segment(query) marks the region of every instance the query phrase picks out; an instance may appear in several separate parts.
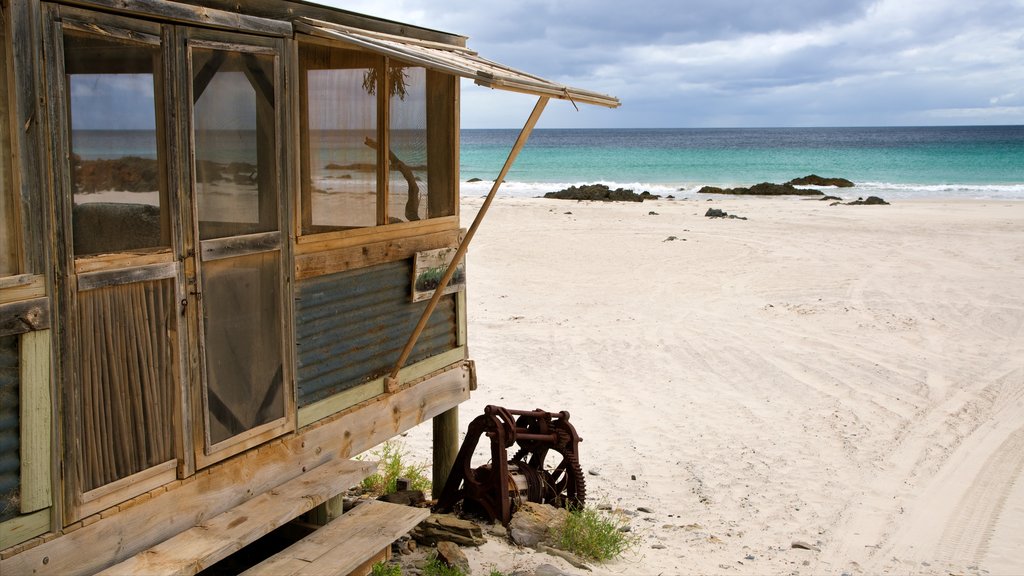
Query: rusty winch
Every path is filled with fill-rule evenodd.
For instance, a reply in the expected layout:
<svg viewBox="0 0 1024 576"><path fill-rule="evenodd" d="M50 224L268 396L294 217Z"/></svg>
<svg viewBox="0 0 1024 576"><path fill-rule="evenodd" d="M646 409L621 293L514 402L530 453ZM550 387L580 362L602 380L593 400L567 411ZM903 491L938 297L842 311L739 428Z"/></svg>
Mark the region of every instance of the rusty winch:
<svg viewBox="0 0 1024 576"><path fill-rule="evenodd" d="M491 519L507 524L522 501L550 504L557 507L581 508L585 501L585 479L578 458L578 446L581 440L569 419L569 412L523 411L488 405L482 414L472 421L437 504L438 511L449 511L461 500L465 511L484 513ZM471 468L471 459L482 434L487 434L491 442L491 462L475 469ZM508 459L508 451L514 443L520 445L515 455ZM544 463L552 455L551 466Z"/></svg>

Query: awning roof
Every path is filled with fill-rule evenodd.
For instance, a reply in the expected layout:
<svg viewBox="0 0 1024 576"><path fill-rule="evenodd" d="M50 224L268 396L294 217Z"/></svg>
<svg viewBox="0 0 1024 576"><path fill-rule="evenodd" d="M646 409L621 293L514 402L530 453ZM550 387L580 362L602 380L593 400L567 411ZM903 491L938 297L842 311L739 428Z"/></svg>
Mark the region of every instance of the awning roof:
<svg viewBox="0 0 1024 576"><path fill-rule="evenodd" d="M471 79L477 84L486 87L530 94L614 108L621 104L615 97L558 84L483 58L473 51L463 47L373 32L304 17L292 23L297 31L325 38L330 38L350 43L370 51L436 70Z"/></svg>

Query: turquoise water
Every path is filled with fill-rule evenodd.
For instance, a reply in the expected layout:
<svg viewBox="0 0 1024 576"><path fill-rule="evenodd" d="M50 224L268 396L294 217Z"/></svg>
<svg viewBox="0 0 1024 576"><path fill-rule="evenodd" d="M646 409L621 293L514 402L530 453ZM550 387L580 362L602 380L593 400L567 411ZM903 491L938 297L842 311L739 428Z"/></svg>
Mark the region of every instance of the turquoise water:
<svg viewBox="0 0 1024 576"><path fill-rule="evenodd" d="M984 126L972 127L794 128L748 129L542 129L534 131L501 190L503 195L534 196L575 184L599 182L659 194L690 195L704 185L731 186L750 185L765 181L782 182L812 173L829 177L842 177L855 181L858 195L876 194L886 197L1024 198L1024 126ZM485 193L501 168L517 136L518 130L463 130L461 134L461 177L463 194ZM114 158L126 155L155 157L155 134L151 131L76 131L73 136L75 152L84 158ZM221 151L225 162L246 151L233 149L228 138ZM471 178L480 178L485 182L465 183ZM364 148L361 137L353 147Z"/></svg>
<svg viewBox="0 0 1024 576"><path fill-rule="evenodd" d="M503 186L505 195L531 195L569 184L600 182L658 193L692 193L704 185L732 186L753 184L764 181L781 182L812 173L853 180L865 194L882 193L899 196L1024 199L1024 126L988 126L982 127L848 128L535 130ZM514 130L465 130L462 134L462 178L494 179L518 133Z"/></svg>

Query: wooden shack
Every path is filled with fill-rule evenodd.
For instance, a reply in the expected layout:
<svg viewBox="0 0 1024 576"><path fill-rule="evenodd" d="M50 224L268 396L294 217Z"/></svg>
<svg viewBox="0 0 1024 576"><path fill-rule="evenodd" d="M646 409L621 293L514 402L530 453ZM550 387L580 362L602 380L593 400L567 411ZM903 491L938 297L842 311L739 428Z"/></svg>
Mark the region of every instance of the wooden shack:
<svg viewBox="0 0 1024 576"><path fill-rule="evenodd" d="M459 217L459 80L536 95L539 101L509 159L510 164L549 98L615 107L615 98L561 86L480 58L460 36L297 1L241 0L1 0L0 10L0 306L0 573L195 573L332 498L370 473L373 465L350 458L428 419L435 419L435 481L442 480L455 453L457 408L477 385L467 352L466 303L459 263L479 221L465 231ZM315 555L279 557L268 573L286 573L333 554L333 572L353 570L420 519L419 510L371 506L332 522ZM416 287L415 276L431 267L441 286Z"/></svg>

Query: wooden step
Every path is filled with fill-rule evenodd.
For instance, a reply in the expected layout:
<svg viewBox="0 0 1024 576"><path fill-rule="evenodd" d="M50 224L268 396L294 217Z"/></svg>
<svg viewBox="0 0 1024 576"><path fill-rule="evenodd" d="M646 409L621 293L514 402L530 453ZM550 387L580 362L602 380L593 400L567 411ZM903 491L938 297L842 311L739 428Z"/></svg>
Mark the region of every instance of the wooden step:
<svg viewBox="0 0 1024 576"><path fill-rule="evenodd" d="M293 545L245 572L242 576L341 576L350 574L378 554L429 516L430 510L370 500L364 502Z"/></svg>
<svg viewBox="0 0 1024 576"><path fill-rule="evenodd" d="M99 573L105 575L162 575L191 576L206 568L359 482L376 470L376 463L341 459L337 459L323 464L200 524L182 532Z"/></svg>

